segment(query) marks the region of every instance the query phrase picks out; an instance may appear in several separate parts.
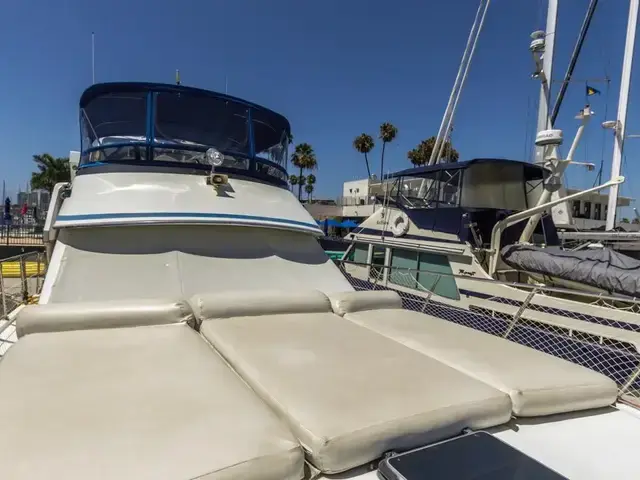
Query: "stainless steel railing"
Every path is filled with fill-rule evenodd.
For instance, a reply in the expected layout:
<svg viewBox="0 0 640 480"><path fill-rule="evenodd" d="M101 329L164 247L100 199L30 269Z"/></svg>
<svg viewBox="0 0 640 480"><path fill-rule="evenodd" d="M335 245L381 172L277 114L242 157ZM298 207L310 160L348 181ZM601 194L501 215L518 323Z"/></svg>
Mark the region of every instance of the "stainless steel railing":
<svg viewBox="0 0 640 480"><path fill-rule="evenodd" d="M44 252L30 252L0 260L0 358L16 340L15 329L15 319L12 314L22 305L36 303L43 284L47 266L46 256Z"/></svg>

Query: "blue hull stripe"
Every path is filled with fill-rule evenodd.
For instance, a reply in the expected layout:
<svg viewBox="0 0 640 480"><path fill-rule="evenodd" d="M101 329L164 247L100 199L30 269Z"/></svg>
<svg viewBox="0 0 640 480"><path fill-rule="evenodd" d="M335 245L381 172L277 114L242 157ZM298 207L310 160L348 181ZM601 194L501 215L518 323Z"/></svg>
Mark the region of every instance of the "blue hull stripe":
<svg viewBox="0 0 640 480"><path fill-rule="evenodd" d="M144 212L139 213L111 213L89 214L67 215L59 215L55 221L66 222L100 220L135 219L160 218L183 219L187 218L192 219L209 219L230 220L253 221L261 221L308 228L321 232L317 224L304 222L282 218L235 214L188 212Z"/></svg>

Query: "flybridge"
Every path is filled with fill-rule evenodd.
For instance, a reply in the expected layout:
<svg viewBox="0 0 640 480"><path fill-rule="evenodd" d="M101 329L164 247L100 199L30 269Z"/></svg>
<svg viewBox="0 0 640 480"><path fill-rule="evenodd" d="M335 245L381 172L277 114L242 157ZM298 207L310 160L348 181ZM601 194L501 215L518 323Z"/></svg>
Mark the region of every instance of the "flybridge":
<svg viewBox="0 0 640 480"><path fill-rule="evenodd" d="M287 188L287 153L291 136L289 123L286 118L268 109L235 97L185 86L148 83L110 83L93 85L84 92L80 100L81 151L72 183L55 185L45 227L45 241L50 255L59 230L86 227L158 225L189 225L261 227L321 235L322 231L307 211Z"/></svg>
<svg viewBox="0 0 640 480"><path fill-rule="evenodd" d="M241 99L210 91L176 85L128 82L96 84L85 90L80 101L80 118L82 151L77 174L111 171L128 171L146 169L153 171L170 171L174 173L207 173L212 169L205 153L213 148L223 155L222 163L216 171L262 180L277 186L287 187L287 158L290 135L290 125L286 118L266 108Z"/></svg>

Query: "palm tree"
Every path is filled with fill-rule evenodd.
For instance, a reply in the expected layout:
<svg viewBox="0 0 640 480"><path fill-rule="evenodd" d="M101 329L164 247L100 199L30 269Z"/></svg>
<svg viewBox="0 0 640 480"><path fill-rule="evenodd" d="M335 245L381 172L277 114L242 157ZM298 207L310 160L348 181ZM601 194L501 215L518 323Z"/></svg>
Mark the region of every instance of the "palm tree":
<svg viewBox="0 0 640 480"><path fill-rule="evenodd" d="M459 159L459 154L457 150L453 148L450 140L446 140L444 144L443 153L443 159L448 161L449 162L457 162Z"/></svg>
<svg viewBox="0 0 640 480"><path fill-rule="evenodd" d="M314 170L317 166L317 162L315 154L311 145L307 143L302 143L297 145L296 145L292 159L292 164L299 169L298 182L298 200L301 200L301 196L302 188L306 180L303 175L303 170Z"/></svg>
<svg viewBox="0 0 640 480"><path fill-rule="evenodd" d="M294 175L290 175L289 178L289 182L291 185L293 191L293 187L298 184L298 176Z"/></svg>
<svg viewBox="0 0 640 480"><path fill-rule="evenodd" d="M39 189L46 190L51 193L56 183L65 182L69 182L71 175L69 163L69 158L55 158L48 153L44 153L39 155L33 155L33 161L37 164L38 171L32 173L31 182L32 189Z"/></svg>
<svg viewBox="0 0 640 480"><path fill-rule="evenodd" d="M398 129L393 124L389 123L384 123L380 125L379 137L382 141L381 166L381 173L380 177L381 182L384 174L384 159L385 149L386 143L392 142L396 137L398 133Z"/></svg>
<svg viewBox="0 0 640 480"><path fill-rule="evenodd" d="M427 139L422 141L417 147L407 153L407 157L415 166L428 164L432 153L435 146L436 138L432 136ZM456 162L459 158L459 153L452 146L449 140L446 140L443 150L447 156L445 158L451 162Z"/></svg>
<svg viewBox="0 0 640 480"><path fill-rule="evenodd" d="M415 148L410 151L406 154L408 158L414 166L419 166L424 164L425 163L421 152L418 148Z"/></svg>
<svg viewBox="0 0 640 480"><path fill-rule="evenodd" d="M307 199L308 203L311 203L312 193L314 189L314 185L310 184L306 184L304 188L308 196Z"/></svg>
<svg viewBox="0 0 640 480"><path fill-rule="evenodd" d="M364 133L355 138L353 144L354 148L360 153L364 154L366 166L368 173L368 178L372 177L369 164L368 159L368 155L374 147L375 145L373 138L369 135Z"/></svg>
<svg viewBox="0 0 640 480"><path fill-rule="evenodd" d="M308 195L308 202L310 203L311 199L311 195L315 187L314 187L316 183L316 179L315 175L311 174L309 174L306 179L306 182L305 191Z"/></svg>

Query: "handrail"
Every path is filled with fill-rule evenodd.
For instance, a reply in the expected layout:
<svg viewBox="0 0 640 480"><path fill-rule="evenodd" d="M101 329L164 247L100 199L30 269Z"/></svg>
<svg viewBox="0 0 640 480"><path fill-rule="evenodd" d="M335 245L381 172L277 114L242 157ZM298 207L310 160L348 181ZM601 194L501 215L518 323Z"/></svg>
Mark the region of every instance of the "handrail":
<svg viewBox="0 0 640 480"><path fill-rule="evenodd" d="M37 299L43 284L39 279L45 272L38 265L47 266L46 256L44 252L29 252L0 260L0 305L2 309L0 313L0 347L8 347L15 342L10 338L15 336L15 331L10 329L15 327L15 318L11 315L16 309ZM12 276L13 285L8 284L8 277L3 274L2 266L7 263L19 263L19 277ZM27 263L36 263L37 267L34 273L30 273L27 267ZM1 348L0 353L1 358L6 348Z"/></svg>
<svg viewBox="0 0 640 480"><path fill-rule="evenodd" d="M498 222L493 226L489 253L490 257L489 266L489 274L494 275L496 270L500 252L500 244L502 233L507 227L529 218L547 210L556 205L571 201L589 194L624 182L625 178L620 176L601 185L566 196L511 215Z"/></svg>

